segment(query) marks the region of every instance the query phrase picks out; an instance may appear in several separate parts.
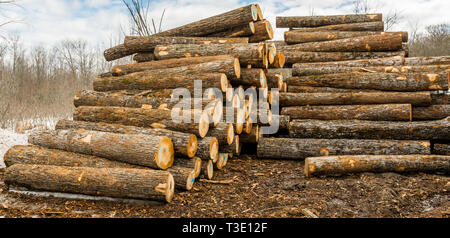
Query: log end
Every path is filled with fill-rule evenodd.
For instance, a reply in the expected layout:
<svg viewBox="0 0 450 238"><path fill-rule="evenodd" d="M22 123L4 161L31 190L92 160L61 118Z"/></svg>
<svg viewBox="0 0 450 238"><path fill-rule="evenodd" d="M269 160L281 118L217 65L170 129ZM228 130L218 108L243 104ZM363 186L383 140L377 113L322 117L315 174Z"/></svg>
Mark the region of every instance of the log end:
<svg viewBox="0 0 450 238"><path fill-rule="evenodd" d="M257 21L258 19L258 15L259 17L258 12L258 7L256 5L255 3L255 5L251 5L251 13L253 21Z"/></svg>
<svg viewBox="0 0 450 238"><path fill-rule="evenodd" d="M279 52L280 53L277 53L274 66L276 68L283 68L286 62L286 59L284 54Z"/></svg>
<svg viewBox="0 0 450 238"><path fill-rule="evenodd" d="M236 132L237 134L241 134L243 131L245 119L245 111L243 109L239 108L238 108L236 117Z"/></svg>
<svg viewBox="0 0 450 238"><path fill-rule="evenodd" d="M235 153L238 154L240 150L240 142L239 135L236 135L235 138L235 143L234 141L235 145Z"/></svg>
<svg viewBox="0 0 450 238"><path fill-rule="evenodd" d="M192 170L189 174L186 181L186 190L189 191L192 189L195 181L196 176L195 175L195 170Z"/></svg>
<svg viewBox="0 0 450 238"><path fill-rule="evenodd" d="M310 158L306 158L305 161L304 169L305 177L309 178L311 177L313 172L314 172L314 167L312 166L310 166Z"/></svg>
<svg viewBox="0 0 450 238"><path fill-rule="evenodd" d="M260 83L260 87L263 88L267 87L267 78L265 72L264 74L264 70L260 69L259 72Z"/></svg>
<svg viewBox="0 0 450 238"><path fill-rule="evenodd" d="M228 145L231 145L233 143L235 136L234 127L235 126L231 123L228 124L227 133L227 141Z"/></svg>
<svg viewBox="0 0 450 238"><path fill-rule="evenodd" d="M214 164L212 160L209 160L207 163L206 170L207 168L206 173L207 180L208 178L210 181L213 177L214 173Z"/></svg>
<svg viewBox="0 0 450 238"><path fill-rule="evenodd" d="M228 158L228 153L220 153L219 156L219 158L215 165L218 170L222 170L224 168L224 164L226 159L227 156Z"/></svg>
<svg viewBox="0 0 450 238"><path fill-rule="evenodd" d="M227 88L228 88L229 82L227 76L225 74L221 74L220 81L221 88L222 92L226 92Z"/></svg>
<svg viewBox="0 0 450 238"><path fill-rule="evenodd" d="M194 159L194 166L195 178L199 177L201 173L202 165L202 160L200 158L196 157Z"/></svg>
<svg viewBox="0 0 450 238"><path fill-rule="evenodd" d="M285 83L284 81L283 86L281 91L286 93L287 91L288 93L288 86L286 81Z"/></svg>
<svg viewBox="0 0 450 238"><path fill-rule="evenodd" d="M166 202L170 203L173 199L175 192L175 182L172 174L168 173L168 176L166 184Z"/></svg>
<svg viewBox="0 0 450 238"><path fill-rule="evenodd" d="M236 77L237 78L239 79L241 76L241 72L240 63L238 58L235 58L234 61L234 69Z"/></svg>
<svg viewBox="0 0 450 238"><path fill-rule="evenodd" d="M273 27L272 27L270 22L268 21L266 21L265 25L267 34L268 34L269 39L273 39L274 35Z"/></svg>
<svg viewBox="0 0 450 238"><path fill-rule="evenodd" d="M189 139L187 149L187 154L189 158L193 158L197 152L198 146L198 141L196 136L192 134Z"/></svg>
<svg viewBox="0 0 450 238"><path fill-rule="evenodd" d="M213 137L210 143L209 149L210 151L210 157L214 164L215 163L216 163L219 157L219 144L217 138Z"/></svg>
<svg viewBox="0 0 450 238"><path fill-rule="evenodd" d="M267 55L269 63L269 64L273 64L275 62L276 52L276 48L272 46L271 45L268 49L268 57Z"/></svg>
<svg viewBox="0 0 450 238"><path fill-rule="evenodd" d="M252 130L253 126L253 122L251 118L252 117L248 117L246 121L246 122L245 126L244 131L246 134L250 134Z"/></svg>
<svg viewBox="0 0 450 238"><path fill-rule="evenodd" d="M199 135L202 139L203 138L207 135L209 128L209 117L207 111L203 111L200 118L199 125Z"/></svg>
<svg viewBox="0 0 450 238"><path fill-rule="evenodd" d="M250 30L252 34L255 34L255 29L254 22L250 22L249 25Z"/></svg>
<svg viewBox="0 0 450 238"><path fill-rule="evenodd" d="M164 170L172 166L174 161L174 147L172 142L170 138L166 137L163 137L160 141L157 152L154 157L155 161L159 168L163 169Z"/></svg>
<svg viewBox="0 0 450 238"><path fill-rule="evenodd" d="M222 101L218 100L217 99L216 105L214 109L213 116L212 115L213 125L216 126L220 123L221 119L222 121L223 113L223 105Z"/></svg>

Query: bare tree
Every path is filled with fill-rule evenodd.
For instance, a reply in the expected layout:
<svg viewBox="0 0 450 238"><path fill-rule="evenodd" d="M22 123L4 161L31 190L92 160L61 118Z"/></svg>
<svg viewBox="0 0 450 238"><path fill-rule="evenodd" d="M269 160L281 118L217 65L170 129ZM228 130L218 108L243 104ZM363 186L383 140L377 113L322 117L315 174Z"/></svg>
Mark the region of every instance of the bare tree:
<svg viewBox="0 0 450 238"><path fill-rule="evenodd" d="M409 41L410 56L433 56L450 55L450 24L442 23L443 24L430 25L426 27L424 32L418 32L418 25L416 25L416 28L412 29L413 34Z"/></svg>
<svg viewBox="0 0 450 238"><path fill-rule="evenodd" d="M153 18L151 18L151 23L149 14L150 10L150 6L151 0L122 0L128 11L130 16L131 24L131 28L132 34L136 34L142 36L152 35L156 33L161 32L161 28L165 12L164 10L160 18L158 27Z"/></svg>
<svg viewBox="0 0 450 238"><path fill-rule="evenodd" d="M380 10L381 9L379 1L359 0L355 0L354 3L353 8L353 12L356 14L362 14L373 13ZM392 9L388 11L383 11L383 19L386 31L392 29L392 27L396 25L401 21L403 17L400 11L396 9Z"/></svg>

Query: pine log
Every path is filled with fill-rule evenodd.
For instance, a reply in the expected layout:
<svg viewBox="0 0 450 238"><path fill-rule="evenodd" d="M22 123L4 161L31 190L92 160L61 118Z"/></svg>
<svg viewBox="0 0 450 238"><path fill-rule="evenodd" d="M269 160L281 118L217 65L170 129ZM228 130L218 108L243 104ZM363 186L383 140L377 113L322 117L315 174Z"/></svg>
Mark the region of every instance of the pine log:
<svg viewBox="0 0 450 238"><path fill-rule="evenodd" d="M175 184L175 188L187 191L190 191L193 187L196 178L194 169L190 168L180 167L172 167L167 170L167 171L171 173L174 179Z"/></svg>
<svg viewBox="0 0 450 238"><path fill-rule="evenodd" d="M291 68L272 68L265 71L267 71L266 74L282 74L284 79L288 78L293 76L293 69Z"/></svg>
<svg viewBox="0 0 450 238"><path fill-rule="evenodd" d="M283 107L290 106L317 105L357 105L380 104L397 104L408 103L417 106L427 106L431 104L431 97L430 92L360 92L354 93L351 92L347 93L278 93L279 99L279 105Z"/></svg>
<svg viewBox="0 0 450 238"><path fill-rule="evenodd" d="M191 159L181 158L175 158L174 161L172 168L181 167L192 169L194 172L195 178L199 177L201 172L202 161L200 158L196 157L195 157Z"/></svg>
<svg viewBox="0 0 450 238"><path fill-rule="evenodd" d="M249 43L255 43L273 39L274 33L273 28L270 23L270 22L266 20L261 20L263 21L258 21L254 23L255 31L253 35L249 36Z"/></svg>
<svg viewBox="0 0 450 238"><path fill-rule="evenodd" d="M154 56L153 52L142 52L135 54L133 57L133 61L138 63L147 62L153 61L156 60L155 55Z"/></svg>
<svg viewBox="0 0 450 238"><path fill-rule="evenodd" d="M436 143L433 146L433 154L444 155L450 156L450 144L446 144Z"/></svg>
<svg viewBox="0 0 450 238"><path fill-rule="evenodd" d="M339 59L341 60L329 60L329 62L324 62L326 61L321 62L309 63L298 63L292 66L294 68L298 65L317 67L330 67L334 66L347 67L358 67L381 66L399 66L403 65L405 61L405 57L401 56L395 56L391 57L387 56L386 57L376 58L375 59L371 58L367 59L351 60ZM289 57L286 55L287 59L289 63ZM378 52L373 52L376 53ZM394 53L396 52L391 52Z"/></svg>
<svg viewBox="0 0 450 238"><path fill-rule="evenodd" d="M275 44L267 43L267 42L265 43L267 52L266 51L267 57L266 57L268 60L268 62L271 66L274 63L276 54L277 54L276 48Z"/></svg>
<svg viewBox="0 0 450 238"><path fill-rule="evenodd" d="M234 27L228 30L222 32L218 32L207 36L210 37L247 37L252 36L255 32L255 22L251 22L249 23ZM245 42L232 42L235 43L247 43ZM242 39L240 38L235 38L238 39Z"/></svg>
<svg viewBox="0 0 450 238"><path fill-rule="evenodd" d="M282 89L284 81L283 73L281 72L277 73L273 73L273 71L270 71L266 70L267 85L270 89L275 88L279 89L280 90Z"/></svg>
<svg viewBox="0 0 450 238"><path fill-rule="evenodd" d="M195 134L196 136L205 137L209 128L209 117L206 111L202 112L198 123L192 120L190 122L176 121L172 120L171 110L152 109L140 108L109 107L86 107L82 106L75 109L74 115L73 117L75 121L100 122L111 123L136 126L141 127L149 127L166 129Z"/></svg>
<svg viewBox="0 0 450 238"><path fill-rule="evenodd" d="M336 120L332 121L312 120L294 120L289 123L289 136L293 138L309 138L332 139L339 139L343 138L348 139L385 139L408 140L440 140L450 138L450 118L442 119L443 120L420 122L394 122L378 121Z"/></svg>
<svg viewBox="0 0 450 238"><path fill-rule="evenodd" d="M383 34L402 34L402 42L408 42L408 32L384 32L370 31L372 32L364 31L333 31L325 32L327 31L319 32L304 32L292 31L288 31L283 34L286 44L296 44L312 42L329 41L331 40L342 39L357 37L372 35Z"/></svg>
<svg viewBox="0 0 450 238"><path fill-rule="evenodd" d="M292 51L298 51L321 52L343 52L347 51L356 52L366 52L389 51L394 51L402 49L402 36L399 34L378 34L376 35L372 35L364 36L342 39L318 42L312 42L286 46L282 47L281 52ZM157 55L155 50L156 57Z"/></svg>
<svg viewBox="0 0 450 238"><path fill-rule="evenodd" d="M274 123L278 123L279 127L279 132L283 132L288 131L290 122L290 117L286 115L272 115L272 119L270 124L273 125Z"/></svg>
<svg viewBox="0 0 450 238"><path fill-rule="evenodd" d="M380 104L378 105L349 105L327 106L308 106L286 107L282 108L281 115L288 115L292 119L306 119L329 120L359 120L382 121L412 121L412 108L410 104Z"/></svg>
<svg viewBox="0 0 450 238"><path fill-rule="evenodd" d="M433 105L425 107L413 107L412 112L412 119L415 120L437 120L445 118L450 116L450 105L448 104L446 105Z"/></svg>
<svg viewBox="0 0 450 238"><path fill-rule="evenodd" d="M380 21L376 21L374 22L354 23L344 24L330 25L317 27L309 28L305 28L295 29L291 31L302 32L310 32L331 31L372 31L383 32L384 30L384 22Z"/></svg>
<svg viewBox="0 0 450 238"><path fill-rule="evenodd" d="M218 161L214 164L214 168L218 170L222 170L224 168L229 156L229 154L227 153L221 153L220 152Z"/></svg>
<svg viewBox="0 0 450 238"><path fill-rule="evenodd" d="M161 136L138 134L121 134L86 130L82 129L71 129L69 130L58 130L54 131L46 130L41 130L32 132L29 137L29 143L53 149L65 150L71 152L79 153L101 157L117 161L144 166L156 169L166 169L172 166L174 158L174 150L172 141L167 137Z"/></svg>
<svg viewBox="0 0 450 238"><path fill-rule="evenodd" d="M202 167L201 176L209 180L213 178L214 172L214 164L212 160L209 160L202 163Z"/></svg>
<svg viewBox="0 0 450 238"><path fill-rule="evenodd" d="M229 145L228 144L224 145L220 145L220 152L223 153L229 153L236 154L240 151L239 144L240 146L240 141L239 137L241 136L237 135L236 134L234 141L233 139L233 143Z"/></svg>
<svg viewBox="0 0 450 238"><path fill-rule="evenodd" d="M165 171L142 169L112 168L95 168L54 166L46 165L29 165L17 164L8 168L5 173L5 183L9 185L24 187L34 190L41 190L55 192L77 193L81 194L99 196L106 196L120 198L129 198L170 202L173 200L175 183L173 177L169 172Z"/></svg>
<svg viewBox="0 0 450 238"><path fill-rule="evenodd" d="M275 58L273 64L270 65L274 68L283 68L286 62L286 58L284 53L278 52L275 56Z"/></svg>
<svg viewBox="0 0 450 238"><path fill-rule="evenodd" d="M239 135L239 139L241 143L250 144L257 144L260 138L262 138L261 131L259 127L259 125L254 125L250 133Z"/></svg>
<svg viewBox="0 0 450 238"><path fill-rule="evenodd" d="M259 5L260 4L255 4L255 5L257 9L258 17L257 15L257 20L260 21L264 20L263 14L261 9Z"/></svg>
<svg viewBox="0 0 450 238"><path fill-rule="evenodd" d="M349 93L370 92L385 92L383 91L374 90L362 89L350 89L342 88L322 87L302 86L295 86L291 85L289 86L288 87L288 92L291 93Z"/></svg>
<svg viewBox="0 0 450 238"><path fill-rule="evenodd" d="M231 83L235 83L250 86L263 87L261 88L267 87L267 82L266 84L267 79L265 74L263 70L261 69L255 68L252 68L248 69L241 69L241 77L240 79L231 81Z"/></svg>
<svg viewBox="0 0 450 238"><path fill-rule="evenodd" d="M441 105L450 104L450 94L442 93L436 93L438 94L432 93L431 96L432 100L432 104L435 105Z"/></svg>
<svg viewBox="0 0 450 238"><path fill-rule="evenodd" d="M219 155L219 143L216 137L206 137L198 140L198 148L197 157L203 160L212 160L214 163L217 162Z"/></svg>
<svg viewBox="0 0 450 238"><path fill-rule="evenodd" d="M379 59L383 60L387 57L405 57L405 51L398 51L376 52L306 52L281 48L277 49L285 55L286 64L290 65L300 63L332 62L337 64L341 61L345 61L352 60L350 61L359 60Z"/></svg>
<svg viewBox="0 0 450 238"><path fill-rule="evenodd" d="M395 155L418 154L430 154L430 141L396 140L363 140L341 139L308 139L286 138L263 138L259 140L257 151L257 157L263 159L267 158L280 159L303 159L309 157L320 156L343 155Z"/></svg>
<svg viewBox="0 0 450 238"><path fill-rule="evenodd" d="M371 172L383 173L386 172L427 172L431 173L442 172L446 173L450 172L450 156L432 155L358 155L354 156L342 156L314 157L306 158L305 163L305 176L310 177L323 175L327 176L336 175L340 175L352 173Z"/></svg>
<svg viewBox="0 0 450 238"><path fill-rule="evenodd" d="M314 27L318 27L322 26L343 24L356 23L373 22L382 21L382 14L378 13L373 14L360 14L340 15L318 16L287 16L289 17L277 16L276 21L277 28L291 28Z"/></svg>
<svg viewBox="0 0 450 238"><path fill-rule="evenodd" d="M83 129L93 131L99 131L112 133L127 134L140 134L160 136L165 136L171 139L173 144L174 148L175 155L180 156L185 156L190 158L194 157L197 151L197 137L193 134L184 133L180 132L163 129L149 128L144 128L132 126L128 126L117 124L98 123L92 122L76 121L66 120L65 119L58 121L55 128L58 130L77 129Z"/></svg>
<svg viewBox="0 0 450 238"><path fill-rule="evenodd" d="M194 22L172 29L155 34L154 36L204 36L219 32L225 31L233 27L238 26L254 21L258 20L258 10L256 6L252 4L247 6L236 9L219 15L214 16Z"/></svg>
<svg viewBox="0 0 450 238"><path fill-rule="evenodd" d="M104 56L107 61L111 61L119 59L133 54L134 53L133 51L126 48L124 44L120 44L120 45L110 48L104 51Z"/></svg>
<svg viewBox="0 0 450 238"><path fill-rule="evenodd" d="M296 77L291 77L286 80L289 86L302 86L325 87L332 87L352 89L368 89L390 91L418 91L441 90L449 90L449 80L448 73L430 74L412 74L408 73L404 74L394 73L370 73L350 72L348 73L342 73L319 75Z"/></svg>
<svg viewBox="0 0 450 238"><path fill-rule="evenodd" d="M437 65L450 64L450 56L436 56L432 57L409 57L405 58L404 65L410 65L408 66L417 65Z"/></svg>

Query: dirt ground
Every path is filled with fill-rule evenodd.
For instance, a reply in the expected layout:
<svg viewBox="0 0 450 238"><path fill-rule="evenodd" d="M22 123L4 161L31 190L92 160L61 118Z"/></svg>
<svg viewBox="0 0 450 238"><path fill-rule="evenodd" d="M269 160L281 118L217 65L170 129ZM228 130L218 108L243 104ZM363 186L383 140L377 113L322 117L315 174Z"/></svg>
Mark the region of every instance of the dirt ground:
<svg viewBox="0 0 450 238"><path fill-rule="evenodd" d="M333 178L318 178L306 179L303 171L304 161L289 161L259 160L246 154L237 159L231 160L225 169L216 173L215 180L232 180L232 184L215 184L204 182L196 182L194 190L187 192L177 192L173 202L166 205L102 201L72 200L52 197L46 198L9 192L3 181L4 169L0 169L0 217L152 217L213 218L232 217L274 218L335 217L429 217L446 218L450 217L450 179L448 175L425 174L421 173L402 175L394 173L384 173L380 174L366 173Z"/></svg>

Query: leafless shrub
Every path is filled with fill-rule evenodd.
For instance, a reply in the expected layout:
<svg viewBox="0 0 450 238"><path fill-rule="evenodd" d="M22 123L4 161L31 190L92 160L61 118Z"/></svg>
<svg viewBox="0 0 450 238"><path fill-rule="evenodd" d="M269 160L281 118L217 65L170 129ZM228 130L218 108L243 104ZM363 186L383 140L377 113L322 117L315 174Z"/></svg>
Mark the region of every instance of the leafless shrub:
<svg viewBox="0 0 450 238"><path fill-rule="evenodd" d="M446 23L442 23L425 27L425 32L421 33L418 32L418 24L414 25L411 25L411 32L410 36L409 43L410 56L435 56L450 55L450 25Z"/></svg>
<svg viewBox="0 0 450 238"><path fill-rule="evenodd" d="M160 17L159 26L157 27L153 18L152 17L150 22L149 10L150 12L150 0L133 0L129 1L125 0L122 0L128 11L130 16L131 22L131 33L135 35L146 36L154 34L160 32L165 12L165 9Z"/></svg>
<svg viewBox="0 0 450 238"><path fill-rule="evenodd" d="M390 30L396 25L403 19L403 16L399 10L395 9L391 9L388 11L383 11L380 2L376 1L362 0L356 0L355 2L354 0L353 11L356 14L365 14L372 13L380 11L383 12L383 19L386 31Z"/></svg>

